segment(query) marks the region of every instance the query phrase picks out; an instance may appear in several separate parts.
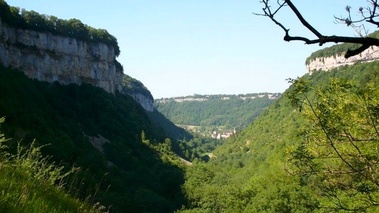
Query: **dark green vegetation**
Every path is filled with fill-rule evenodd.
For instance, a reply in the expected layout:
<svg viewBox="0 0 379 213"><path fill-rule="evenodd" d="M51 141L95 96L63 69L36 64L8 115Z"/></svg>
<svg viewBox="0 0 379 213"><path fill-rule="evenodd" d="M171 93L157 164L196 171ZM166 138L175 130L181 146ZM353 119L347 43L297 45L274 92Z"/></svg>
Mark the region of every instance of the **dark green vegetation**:
<svg viewBox="0 0 379 213"><path fill-rule="evenodd" d="M51 156L50 161L60 162L65 168L69 168L73 165L82 169L71 177L75 190L75 195L82 200L90 196L93 202L99 201L103 206L110 207L111 212L171 212L181 207L184 199L180 186L184 181L182 169L178 165L178 158L171 150L170 143L173 147L178 146L175 140L166 139L163 129L153 124L143 108L127 95L118 94L112 95L99 88L88 85L74 85L64 86L57 83L51 84L29 79L20 72L0 67L0 117L5 117L5 121L0 128L7 138L13 138L8 143L11 153L15 153L18 141L26 146L36 139L35 146L48 145L41 149L43 156ZM162 148L161 143L170 145ZM143 142L149 140L149 145Z"/></svg>
<svg viewBox="0 0 379 213"><path fill-rule="evenodd" d="M360 44L347 43L343 43L343 44L336 45L316 51L309 56L306 60L305 64L307 65L308 64L313 60L317 58L330 57L334 56L339 55L345 54L349 49L355 49L361 46L360 45ZM368 35L367 37L379 38L379 31L378 31Z"/></svg>
<svg viewBox="0 0 379 213"><path fill-rule="evenodd" d="M188 133L188 132L181 128L177 128L172 122L155 109L153 112L146 112L150 119L153 124L159 129L172 139L179 140L184 140L184 141L192 139L192 135ZM143 95L147 99L153 100L153 97L149 90L138 80L132 77L125 74L122 81L122 93L125 94L135 95L133 94Z"/></svg>
<svg viewBox="0 0 379 213"><path fill-rule="evenodd" d="M153 100L153 97L149 90L139 81L138 80L127 75L124 75L122 82L123 89L123 93L132 94L134 93L141 94L150 99Z"/></svg>
<svg viewBox="0 0 379 213"><path fill-rule="evenodd" d="M30 144L36 137L38 145L51 144L41 149L43 156L50 155L55 162L61 162L67 168L74 164L82 169L66 181L74 186L74 194L83 200L89 196L93 202L99 201L113 212L172 212L179 209L183 212L378 212L379 184L378 180L379 158L377 151L379 139L379 61L344 67L328 72L317 72L292 81L293 85L249 126L215 150L209 162L194 160L192 166L180 167L180 160L172 151L179 147L181 152L193 151L204 142L196 138L186 144L181 144L166 138L164 133L151 122L148 115L129 97L121 94L111 95L100 89L89 86L49 84L28 79L19 72L2 68L0 75L0 116L7 116L1 130L14 140L7 142L16 154L17 142L21 138L23 144ZM89 137L104 138L103 154L91 145ZM7 168L3 174L23 179ZM70 204L68 208L77 208L88 204ZM196 159L194 152L183 155ZM74 198L73 203L79 202ZM38 194L33 198L42 196Z"/></svg>
<svg viewBox="0 0 379 213"><path fill-rule="evenodd" d="M20 71L0 67L0 117L6 117L0 129L10 140L6 142L0 135L0 212L94 212L108 209L112 212L347 212L379 212L379 193L379 61L345 67L326 72L318 72L290 81L294 84L245 129L214 150L219 144L215 141L191 136L176 127L159 112L148 113L128 95L117 93L113 95L87 84L62 86L58 83L50 84L26 78ZM200 107L194 106L193 119L186 124L198 124L223 125L233 127L251 122L244 113L235 115L236 123L206 118L214 113L210 110L203 114ZM124 80L124 90L149 95L141 83L127 76ZM213 110L224 114L238 107L232 105L224 106L219 97ZM233 96L228 99L242 106L241 100ZM267 99L257 106L269 106ZM170 111L174 111L178 106L171 106ZM193 164L184 160L193 160ZM176 140L188 141L183 143Z"/></svg>
<svg viewBox="0 0 379 213"><path fill-rule="evenodd" d="M74 168L66 173L62 172L63 168L48 162L48 157L43 157L40 151L42 147L34 147L33 144L28 148L18 146L16 154L10 154L7 149L7 141L0 132L0 195L1 199L0 204L0 212L24 212L26 213L35 212L102 212L106 209L98 205L94 205L93 207L89 204L74 198L65 192L62 188L70 189L66 186L65 177L77 171ZM5 120L0 119L0 124Z"/></svg>
<svg viewBox="0 0 379 213"><path fill-rule="evenodd" d="M0 0L0 18L6 23L12 26L17 28L34 30L40 32L47 32L55 34L79 39L84 41L93 42L99 42L107 44L114 47L116 57L120 54L120 50L116 38L103 29L95 29L87 25L83 24L80 20L76 19L64 20L58 18L54 16L43 15L38 13L34 11L20 10L19 8L9 6L4 0Z"/></svg>
<svg viewBox="0 0 379 213"><path fill-rule="evenodd" d="M161 99L155 101L156 108L159 111L177 125L187 125L200 126L204 129L209 129L211 133L212 128L221 126L225 129L231 129L235 128L241 130L247 126L269 105L274 101L268 97L269 93L258 93L260 94L234 95L198 95L179 98ZM272 96L277 98L279 94Z"/></svg>
<svg viewBox="0 0 379 213"><path fill-rule="evenodd" d="M184 212L378 212L379 192L379 156L377 151L379 147L379 62L373 62L344 67L327 72L317 72L292 81L293 85L287 90L279 100L272 105L246 129L214 151L215 156L208 163L198 162L186 171L184 188L189 202Z"/></svg>

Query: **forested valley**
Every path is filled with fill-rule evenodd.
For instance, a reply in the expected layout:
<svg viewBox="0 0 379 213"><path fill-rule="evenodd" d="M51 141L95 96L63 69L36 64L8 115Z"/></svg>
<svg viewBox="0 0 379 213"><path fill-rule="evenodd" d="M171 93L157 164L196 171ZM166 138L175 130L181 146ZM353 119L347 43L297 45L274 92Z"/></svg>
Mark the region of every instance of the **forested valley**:
<svg viewBox="0 0 379 213"><path fill-rule="evenodd" d="M194 126L198 127L199 133L209 133L213 130L235 130L239 131L245 128L256 118L257 118L264 109L280 96L280 93L256 93L252 94L226 95L197 95L182 97L155 99L155 106L159 112L160 112L177 125L184 126Z"/></svg>
<svg viewBox="0 0 379 213"><path fill-rule="evenodd" d="M172 211L187 212L320 212L359 211L376 212L378 158L377 154L378 96L379 61L343 67L327 72L321 71L292 80L292 86L246 129L227 140L212 152L212 158L205 160L198 156L192 156L192 165L183 164L174 152L175 148L190 147L166 138L148 122L149 118L138 118L143 109L131 104L134 100L122 95L113 96L89 85L75 86L64 86L30 80L17 71L1 68L1 111L6 120L1 125L1 130L9 140L1 144L9 147L3 153L17 153L17 143L27 147L36 139L34 147L45 145L41 150L43 156L50 156L48 161L58 162L65 167L64 171L69 172L72 164L82 169L66 177L75 196L83 200L90 195L92 201L98 201L112 212L168 212ZM92 147L88 140L102 137L112 140L112 145L104 141L104 150L100 152ZM6 201L15 202L3 193L2 209L12 209ZM8 187L8 178L3 178L2 190ZM27 173L16 177L17 182L22 177L30 181ZM55 201L54 206L63 201ZM28 209L17 203L20 208ZM9 168L3 165L2 170Z"/></svg>
<svg viewBox="0 0 379 213"><path fill-rule="evenodd" d="M211 107L192 124L226 125L242 127L238 132L221 143L195 134L191 134L174 125L180 119L194 119L190 113L184 116L177 111L178 103L171 103L171 109L148 112L130 96L119 92L112 94L88 84L79 85L42 82L28 78L19 70L0 66L0 212L180 212L184 213L207 212L379 212L379 144L379 61L343 66L327 71L316 71L296 79L287 79L292 85L276 99L263 99L250 108L242 104L239 98L229 98L241 105L243 114L235 115L237 120L226 122L220 114L228 115L228 109L239 111L236 105L223 106L219 96L215 100L219 111ZM1 17L14 24L39 30L52 30L46 23L47 16L11 9L1 0ZM62 24L71 30L62 32L54 29L53 33L81 34L84 40L107 42L117 46L117 41L105 31L97 31L74 20L66 22L52 17L51 21ZM125 75L124 89L137 82L130 77ZM169 121L163 114L175 111L176 120ZM213 110L220 119L214 124L209 117ZM24 20L20 14L25 14L28 20L41 21L36 25ZM342 45L332 50L344 49ZM83 30L72 30L76 26ZM14 21L13 16L21 17ZM321 50L317 54L323 55Z"/></svg>
<svg viewBox="0 0 379 213"><path fill-rule="evenodd" d="M377 144L378 98L379 62L372 62L343 67L327 72L321 71L292 80L292 85L283 96L241 133L229 140L213 152L214 157L207 163L201 162L187 169L184 187L189 203L185 212L348 212L377 212L377 175L378 161Z"/></svg>

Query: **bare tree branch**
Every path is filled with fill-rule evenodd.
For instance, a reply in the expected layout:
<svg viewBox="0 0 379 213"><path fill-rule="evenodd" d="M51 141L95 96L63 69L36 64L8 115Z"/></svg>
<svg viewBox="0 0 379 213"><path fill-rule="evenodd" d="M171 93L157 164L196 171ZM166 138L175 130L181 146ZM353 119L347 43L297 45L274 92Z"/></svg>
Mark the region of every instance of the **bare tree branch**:
<svg viewBox="0 0 379 213"><path fill-rule="evenodd" d="M272 6L269 0L262 0L261 2L265 6L261 9L263 10L263 14L254 14L264 16L269 18L285 32L284 40L289 42L292 41L302 41L306 44L318 44L321 46L326 43L349 43L362 44L359 48L346 51L345 58L348 58L359 54L371 46L379 46L379 39L370 37L358 37L340 36L330 35L332 36L323 35L308 22L297 8L292 2L291 0L276 0L277 8L278 9L272 10ZM291 36L289 33L289 29L285 27L282 23L275 18L276 14L286 6L288 6L296 16L303 26L315 35L316 39L311 39L307 37L299 36ZM362 18L357 20L352 20L351 15L351 7L346 5L346 10L348 13L348 18L336 18L336 20L349 26L356 26L352 24L367 22L373 24L379 27L379 22L374 19L379 17L377 10L379 6L377 0L368 0L373 5L365 9L361 7L359 8ZM365 15L366 12L369 15Z"/></svg>

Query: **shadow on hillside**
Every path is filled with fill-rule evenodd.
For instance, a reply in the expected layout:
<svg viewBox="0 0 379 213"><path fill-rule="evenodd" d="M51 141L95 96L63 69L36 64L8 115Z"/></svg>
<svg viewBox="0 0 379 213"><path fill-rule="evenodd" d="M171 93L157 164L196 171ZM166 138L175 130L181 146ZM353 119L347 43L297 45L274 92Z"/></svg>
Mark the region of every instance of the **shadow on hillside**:
<svg viewBox="0 0 379 213"><path fill-rule="evenodd" d="M43 148L42 152L53 160L67 166L74 165L83 169L76 177L77 184L69 187L75 189L75 194L83 199L88 199L89 195L94 202L99 201L102 205L109 206L112 212L173 212L181 207L186 201L180 187L184 182L183 172L180 168L163 162L155 152L144 145L141 141L141 133L145 132L150 141L163 142L165 134L152 123L149 117L142 108L129 96L117 94L113 95L89 85L72 85L64 86L57 83L51 84L29 79L21 72L0 67L0 117L5 116L6 120L1 129L8 138L14 138L9 142L11 147L15 147L16 142L21 139L23 144L27 144L36 139L38 145L51 144ZM90 144L87 137L102 137L110 141L102 145L104 154Z"/></svg>

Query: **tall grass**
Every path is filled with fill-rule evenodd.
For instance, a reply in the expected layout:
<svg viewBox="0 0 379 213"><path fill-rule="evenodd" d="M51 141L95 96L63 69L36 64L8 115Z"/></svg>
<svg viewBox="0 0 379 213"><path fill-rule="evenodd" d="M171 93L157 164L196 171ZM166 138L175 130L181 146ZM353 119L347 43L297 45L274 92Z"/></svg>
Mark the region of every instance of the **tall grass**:
<svg viewBox="0 0 379 213"><path fill-rule="evenodd" d="M48 157L44 157L41 153L41 147L35 147L34 142L28 147L24 147L18 145L16 154L10 154L7 150L6 141L4 135L0 133L0 212L35 213L40 213L47 212L51 213L72 212L104 212L107 210L99 204L92 205L75 198L66 193L63 189L65 184L65 178L69 175L76 172L78 168L73 168L64 173L64 167L50 162ZM5 120L0 117L0 124Z"/></svg>

